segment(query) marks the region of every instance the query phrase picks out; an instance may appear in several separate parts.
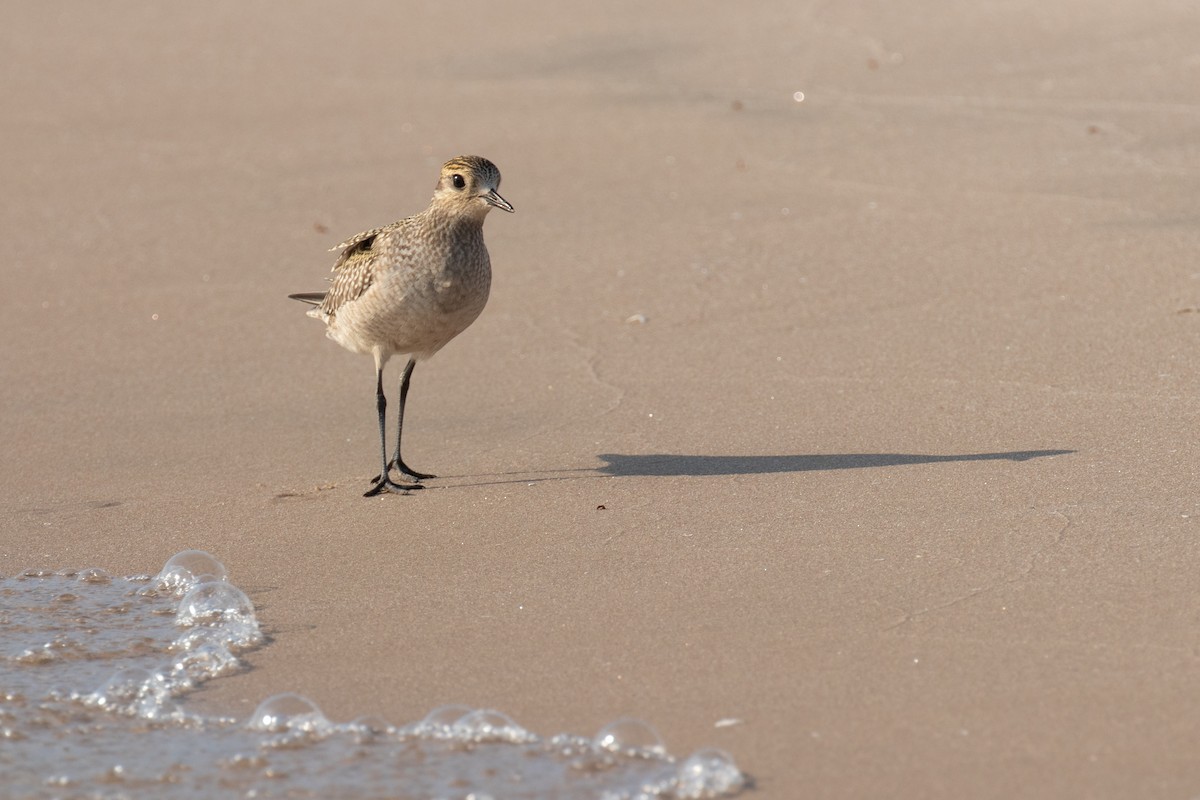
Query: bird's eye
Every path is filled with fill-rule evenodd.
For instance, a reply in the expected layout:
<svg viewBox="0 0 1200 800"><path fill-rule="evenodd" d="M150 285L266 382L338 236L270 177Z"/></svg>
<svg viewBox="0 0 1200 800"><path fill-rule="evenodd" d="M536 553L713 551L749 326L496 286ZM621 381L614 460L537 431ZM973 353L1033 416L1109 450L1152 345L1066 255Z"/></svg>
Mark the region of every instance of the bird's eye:
<svg viewBox="0 0 1200 800"><path fill-rule="evenodd" d="M462 190L465 186L465 181L461 174L454 174L452 177L452 183L455 188Z"/></svg>

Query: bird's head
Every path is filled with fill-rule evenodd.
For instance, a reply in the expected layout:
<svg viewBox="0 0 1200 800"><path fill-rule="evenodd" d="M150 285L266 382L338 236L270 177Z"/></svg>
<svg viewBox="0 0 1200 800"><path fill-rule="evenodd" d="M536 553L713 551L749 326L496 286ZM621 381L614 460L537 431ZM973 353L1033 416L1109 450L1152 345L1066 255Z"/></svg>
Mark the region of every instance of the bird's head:
<svg viewBox="0 0 1200 800"><path fill-rule="evenodd" d="M497 192L501 179L500 171L490 160L477 156L458 156L444 163L433 199L436 205L482 219L493 206L512 213L515 209Z"/></svg>

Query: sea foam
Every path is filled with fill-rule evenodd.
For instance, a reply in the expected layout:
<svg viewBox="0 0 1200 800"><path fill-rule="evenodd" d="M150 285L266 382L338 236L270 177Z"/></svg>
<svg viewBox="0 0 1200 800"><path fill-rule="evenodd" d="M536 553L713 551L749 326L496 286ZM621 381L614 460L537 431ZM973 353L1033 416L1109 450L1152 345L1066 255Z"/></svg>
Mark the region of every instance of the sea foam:
<svg viewBox="0 0 1200 800"><path fill-rule="evenodd" d="M188 710L186 698L199 685L243 669L243 656L264 642L251 600L229 580L226 567L208 553L191 550L171 557L156 576L114 577L97 568L56 571L32 569L0 581L0 772L7 798L205 798L217 796L312 798L408 797L465 798L706 798L736 795L746 780L728 753L703 749L680 761L668 753L654 728L639 720L618 719L590 737L571 735L537 736L500 711L443 705L412 724L394 725L376 716L332 723L310 699L285 691L264 699L246 720L201 715Z"/></svg>

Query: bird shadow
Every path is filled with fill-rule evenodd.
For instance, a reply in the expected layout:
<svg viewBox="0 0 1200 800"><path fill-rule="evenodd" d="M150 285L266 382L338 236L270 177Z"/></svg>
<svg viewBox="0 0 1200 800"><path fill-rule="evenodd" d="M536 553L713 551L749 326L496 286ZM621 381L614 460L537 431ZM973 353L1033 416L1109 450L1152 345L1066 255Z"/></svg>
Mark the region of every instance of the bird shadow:
<svg viewBox="0 0 1200 800"><path fill-rule="evenodd" d="M629 455L625 454L599 454L605 464L596 470L603 474L624 477L639 476L691 476L742 475L872 468L934 463L1003 460L1020 462L1043 457L1072 454L1074 450L1055 449L944 455L932 454L870 453L736 456L664 454Z"/></svg>
<svg viewBox="0 0 1200 800"><path fill-rule="evenodd" d="M493 475L491 480L471 480L471 476L442 476L468 480L436 488L455 488L522 483L533 484L549 482L614 477L635 477L743 475L872 468L951 462L994 461L999 460L1019 462L1046 457L1072 454L1077 451L1065 449L1050 449L942 455L931 454L871 453L740 456L664 454L599 454L604 464L598 467L552 470L540 473L518 471Z"/></svg>

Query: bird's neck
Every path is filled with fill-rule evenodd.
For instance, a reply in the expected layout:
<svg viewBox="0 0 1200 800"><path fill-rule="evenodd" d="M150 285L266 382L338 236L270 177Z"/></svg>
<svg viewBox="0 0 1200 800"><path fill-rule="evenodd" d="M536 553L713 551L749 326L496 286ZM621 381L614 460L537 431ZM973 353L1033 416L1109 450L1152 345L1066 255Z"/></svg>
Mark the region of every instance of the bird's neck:
<svg viewBox="0 0 1200 800"><path fill-rule="evenodd" d="M462 207L446 207L433 205L426 211L435 227L464 233L473 229L481 229L483 222L488 210L486 206L477 210L474 206Z"/></svg>

